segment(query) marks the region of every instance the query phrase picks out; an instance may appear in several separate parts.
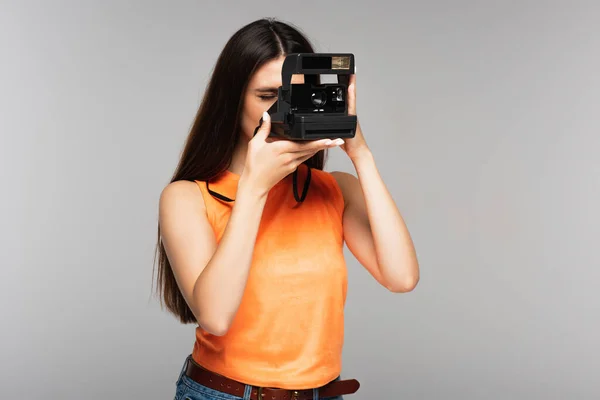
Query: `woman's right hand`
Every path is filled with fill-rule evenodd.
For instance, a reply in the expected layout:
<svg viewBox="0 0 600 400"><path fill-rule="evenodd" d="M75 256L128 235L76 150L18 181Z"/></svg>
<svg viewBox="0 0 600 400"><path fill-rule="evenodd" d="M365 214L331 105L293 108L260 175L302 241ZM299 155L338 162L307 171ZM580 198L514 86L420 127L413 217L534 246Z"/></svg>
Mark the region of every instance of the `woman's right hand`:
<svg viewBox="0 0 600 400"><path fill-rule="evenodd" d="M265 111L262 124L254 136L249 142L247 154L241 180L248 182L259 195L266 195L272 187L285 177L296 170L298 166L321 150L339 146L344 143L343 139L326 139L306 141L297 141L282 139L274 139L268 138L271 131L270 115Z"/></svg>

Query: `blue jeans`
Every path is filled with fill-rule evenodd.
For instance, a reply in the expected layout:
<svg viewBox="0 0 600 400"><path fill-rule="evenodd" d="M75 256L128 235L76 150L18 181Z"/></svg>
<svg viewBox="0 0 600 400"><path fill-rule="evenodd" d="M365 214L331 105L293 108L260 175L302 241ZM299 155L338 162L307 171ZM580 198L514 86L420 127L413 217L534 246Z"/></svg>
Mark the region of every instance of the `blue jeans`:
<svg viewBox="0 0 600 400"><path fill-rule="evenodd" d="M174 400L249 400L252 388L252 385L246 385L245 390L241 397L222 392L212 389L200 384L188 377L185 373L187 363L191 358L191 354L186 358L176 383L176 391ZM313 391L313 400L343 400L343 396L325 398L319 397L318 388L314 388ZM339 376L336 380L340 380Z"/></svg>

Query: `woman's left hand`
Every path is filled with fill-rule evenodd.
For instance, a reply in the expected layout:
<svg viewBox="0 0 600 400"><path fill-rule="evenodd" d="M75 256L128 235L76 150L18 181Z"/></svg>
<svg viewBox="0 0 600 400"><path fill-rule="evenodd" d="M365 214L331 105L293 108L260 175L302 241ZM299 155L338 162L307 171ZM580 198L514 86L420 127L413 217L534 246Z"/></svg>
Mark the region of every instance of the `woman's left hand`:
<svg viewBox="0 0 600 400"><path fill-rule="evenodd" d="M354 138L344 138L345 143L340 146L347 154L352 159L360 155L363 151L367 151L369 150L363 135L358 119ZM356 115L356 77L355 73L350 75L348 90L348 115Z"/></svg>

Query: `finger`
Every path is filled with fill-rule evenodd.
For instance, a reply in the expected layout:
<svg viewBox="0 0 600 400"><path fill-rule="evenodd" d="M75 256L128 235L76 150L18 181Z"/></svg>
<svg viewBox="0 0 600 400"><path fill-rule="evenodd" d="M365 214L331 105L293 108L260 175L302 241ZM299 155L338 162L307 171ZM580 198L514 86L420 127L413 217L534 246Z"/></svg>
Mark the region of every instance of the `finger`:
<svg viewBox="0 0 600 400"><path fill-rule="evenodd" d="M315 155L318 152L311 152L311 153L303 155L304 156L297 158L295 164L295 168L296 168L301 164Z"/></svg>
<svg viewBox="0 0 600 400"><path fill-rule="evenodd" d="M322 150L339 146L344 143L342 139L338 139L338 141L333 141L332 144L327 145L316 148L312 148L301 151L289 153L290 154L291 154L298 159L298 158L302 159L306 159L306 156L310 157Z"/></svg>
<svg viewBox="0 0 600 400"><path fill-rule="evenodd" d="M282 152L293 153L299 153L309 151L316 151L327 148L332 147L338 146L344 143L343 139L338 139L334 140L328 139L319 139L321 140L316 140L301 142L294 141L282 142L280 149Z"/></svg>
<svg viewBox="0 0 600 400"><path fill-rule="evenodd" d="M309 151L315 150L317 151L328 148L336 147L341 145L344 144L344 140L340 138L338 138L334 140L330 139L324 139L323 142L319 141L319 143L310 143L306 145L306 149Z"/></svg>
<svg viewBox="0 0 600 400"><path fill-rule="evenodd" d="M325 149L327 148L318 148L320 149L315 149L307 150L302 152L298 152L292 153L296 160L301 159L305 159L305 157L310 157L314 155L320 151Z"/></svg>
<svg viewBox="0 0 600 400"><path fill-rule="evenodd" d="M256 129L253 137L260 141L266 141L266 140L270 133L271 129L271 122L270 115L265 111L261 119L260 124Z"/></svg>
<svg viewBox="0 0 600 400"><path fill-rule="evenodd" d="M351 74L350 77L348 89L348 114L351 115L356 115L356 74Z"/></svg>

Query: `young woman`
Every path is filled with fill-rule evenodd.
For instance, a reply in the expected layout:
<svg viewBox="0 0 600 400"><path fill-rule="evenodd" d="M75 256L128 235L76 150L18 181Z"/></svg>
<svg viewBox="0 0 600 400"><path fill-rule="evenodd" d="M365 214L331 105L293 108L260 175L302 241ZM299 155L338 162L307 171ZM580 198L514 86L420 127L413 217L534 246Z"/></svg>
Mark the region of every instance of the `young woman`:
<svg viewBox="0 0 600 400"><path fill-rule="evenodd" d="M419 269L411 238L403 220L378 171L359 124L354 138L345 140L316 140L303 143L269 138L270 118L265 112L274 103L281 80L281 68L286 54L315 52L308 40L295 27L270 19L261 19L243 27L230 38L219 57L175 174L159 198L159 264L158 283L161 301L183 323L197 324L194 346L177 379L175 399L263 399L268 400L317 399L339 399L358 390L358 381L340 378L347 278L343 250L344 242L358 260L382 286L393 292L410 292L419 281ZM325 151L333 147L341 147L353 162L358 178L349 173L324 171ZM352 75L348 91L349 113L356 115L356 78ZM309 190L300 198L293 194L306 184ZM294 76L292 82L302 82L303 76Z"/></svg>

